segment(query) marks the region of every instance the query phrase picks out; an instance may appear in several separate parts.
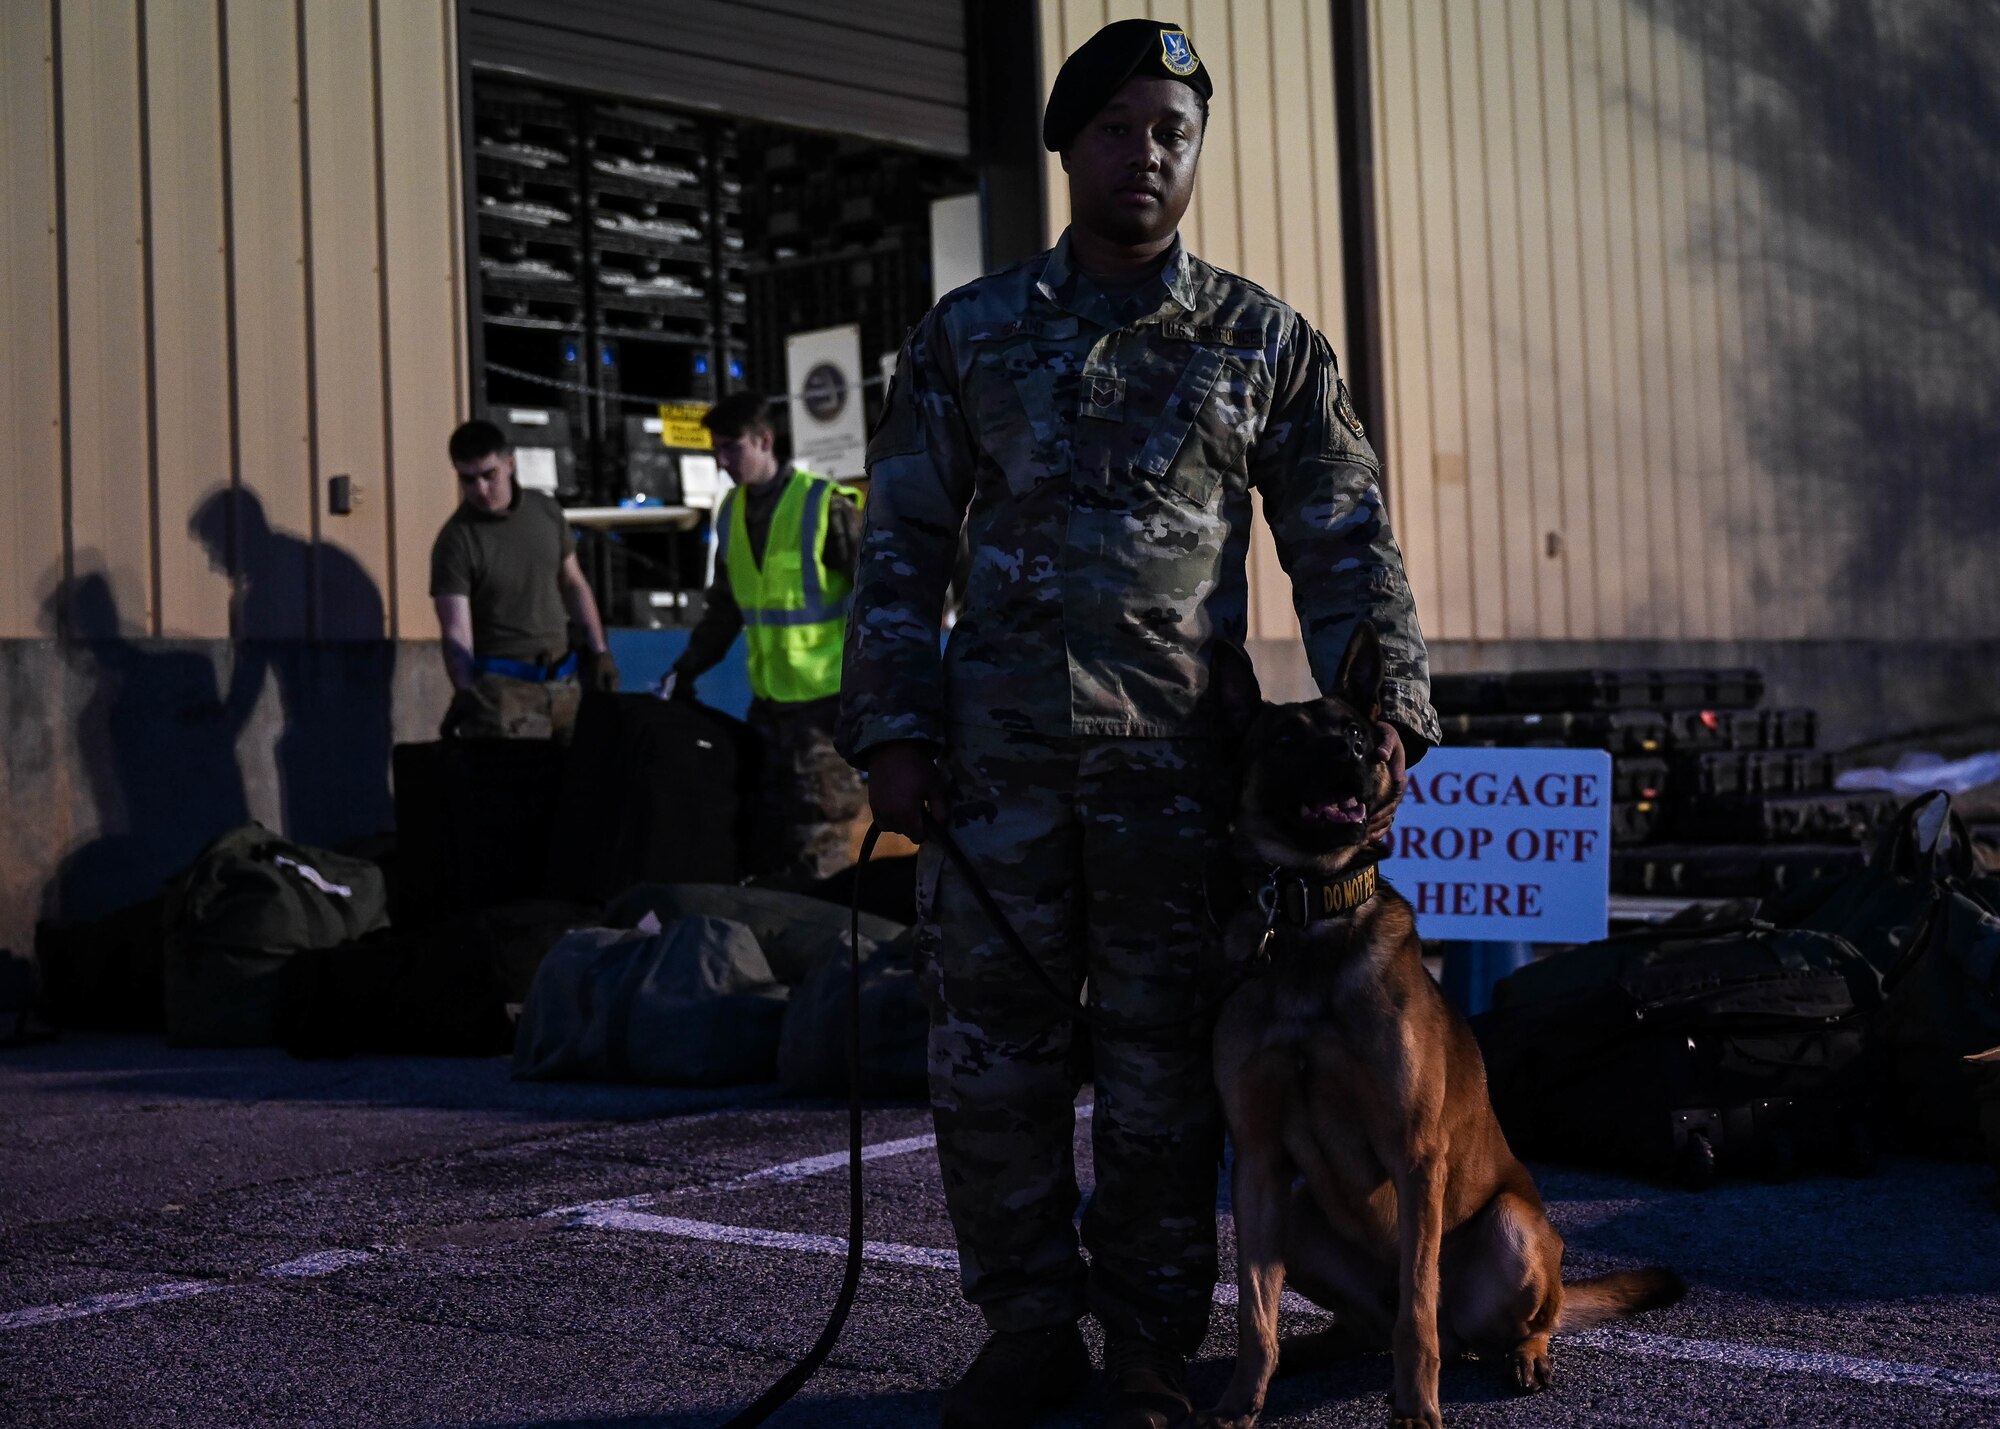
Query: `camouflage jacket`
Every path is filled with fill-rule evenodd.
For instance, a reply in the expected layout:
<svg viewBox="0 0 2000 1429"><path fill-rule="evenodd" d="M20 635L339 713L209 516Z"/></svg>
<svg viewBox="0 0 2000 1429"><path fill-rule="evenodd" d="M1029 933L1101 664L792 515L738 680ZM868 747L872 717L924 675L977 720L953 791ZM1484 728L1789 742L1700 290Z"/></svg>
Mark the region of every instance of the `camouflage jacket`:
<svg viewBox="0 0 2000 1429"><path fill-rule="evenodd" d="M1329 690L1355 621L1367 616L1381 632L1387 665L1386 716L1403 730L1413 758L1438 739L1423 638L1378 486L1378 461L1362 434L1328 343L1295 311L1254 284L1201 262L1177 245L1157 279L1118 306L1071 262L1067 235L1052 251L953 291L929 312L906 344L866 457L871 491L847 634L838 745L850 759L887 740L943 741L954 723L1064 735L1180 736L1204 731L1208 643L1245 640L1253 487L1260 495L1293 590L1314 679ZM964 527L970 551L960 614L941 655L940 619Z"/></svg>

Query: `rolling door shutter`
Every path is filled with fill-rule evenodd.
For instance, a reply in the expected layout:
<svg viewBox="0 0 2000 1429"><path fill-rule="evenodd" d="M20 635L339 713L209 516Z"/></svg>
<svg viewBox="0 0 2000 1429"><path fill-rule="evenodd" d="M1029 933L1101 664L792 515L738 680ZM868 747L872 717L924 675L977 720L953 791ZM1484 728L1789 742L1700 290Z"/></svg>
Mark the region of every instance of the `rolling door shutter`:
<svg viewBox="0 0 2000 1429"><path fill-rule="evenodd" d="M630 0L463 0L461 42L473 67L628 99L718 111L736 118L848 134L959 157L970 151L963 8L931 0L676 0L669 4L635 4Z"/></svg>

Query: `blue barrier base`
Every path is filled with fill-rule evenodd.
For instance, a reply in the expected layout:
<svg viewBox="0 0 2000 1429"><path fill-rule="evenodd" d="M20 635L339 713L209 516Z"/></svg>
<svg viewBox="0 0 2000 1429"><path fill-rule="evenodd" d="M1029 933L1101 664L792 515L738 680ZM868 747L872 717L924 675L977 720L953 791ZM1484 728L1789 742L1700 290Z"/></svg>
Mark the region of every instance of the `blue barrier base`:
<svg viewBox="0 0 2000 1429"><path fill-rule="evenodd" d="M687 644L691 627L668 627L655 630L617 627L607 630L607 640L620 669L622 689L627 692L651 692ZM703 704L741 719L746 715L751 698L745 642L739 637L721 663L702 676L696 687Z"/></svg>
<svg viewBox="0 0 2000 1429"><path fill-rule="evenodd" d="M1447 999L1466 1016L1472 1016L1490 1009L1494 987L1501 978L1533 961L1533 945L1528 943L1492 942L1454 942L1442 944L1443 956L1442 989Z"/></svg>

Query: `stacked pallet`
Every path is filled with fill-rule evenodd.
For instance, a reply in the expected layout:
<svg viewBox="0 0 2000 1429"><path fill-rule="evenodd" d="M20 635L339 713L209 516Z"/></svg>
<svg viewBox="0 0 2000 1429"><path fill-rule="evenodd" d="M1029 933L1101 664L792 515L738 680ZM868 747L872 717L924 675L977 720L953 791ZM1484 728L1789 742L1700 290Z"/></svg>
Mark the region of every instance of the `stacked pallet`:
<svg viewBox="0 0 2000 1429"><path fill-rule="evenodd" d="M1601 670L1593 669L1438 676L1433 681L1433 701L1443 723L1447 745L1605 749L1613 757L1612 890L1622 894L1728 898L1775 894L1815 877L1857 867L1897 806L1893 795L1835 790L1839 758L1817 747L1817 717L1811 709L1765 707L1761 672L1748 669Z"/></svg>

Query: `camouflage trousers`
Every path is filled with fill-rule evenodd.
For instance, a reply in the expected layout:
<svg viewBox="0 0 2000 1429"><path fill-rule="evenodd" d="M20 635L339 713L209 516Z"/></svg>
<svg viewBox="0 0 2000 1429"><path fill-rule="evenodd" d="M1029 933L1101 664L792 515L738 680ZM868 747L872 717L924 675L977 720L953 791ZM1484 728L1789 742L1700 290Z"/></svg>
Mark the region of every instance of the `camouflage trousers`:
<svg viewBox="0 0 2000 1429"><path fill-rule="evenodd" d="M750 864L758 874L799 874L822 879L851 863L852 826L867 804L859 774L836 752L832 738L839 700L835 698L792 703L755 699L748 710L748 722L761 738L763 758L750 824Z"/></svg>
<svg viewBox="0 0 2000 1429"><path fill-rule="evenodd" d="M943 762L952 791L954 836L1035 957L1066 987L1087 981L1093 1025L1076 1025L989 921L934 839L919 857L919 952L932 1007L928 1072L945 1195L958 1240L963 1290L996 1331L1048 1327L1094 1311L1109 1332L1142 1336L1191 1356L1207 1328L1216 1270L1214 1211L1222 1124L1210 1069L1210 1037L1222 958L1204 906L1203 871L1217 851L1210 815L1208 744L1202 740L1050 738L960 728ZM1095 1082L1090 1135L1094 1181L1078 1238L1074 1106L1085 1034Z"/></svg>
<svg viewBox="0 0 2000 1429"><path fill-rule="evenodd" d="M554 739L565 744L571 739L580 705L581 687L574 678L536 682L490 672L478 675L473 688L481 707L458 723L451 732L458 738Z"/></svg>

